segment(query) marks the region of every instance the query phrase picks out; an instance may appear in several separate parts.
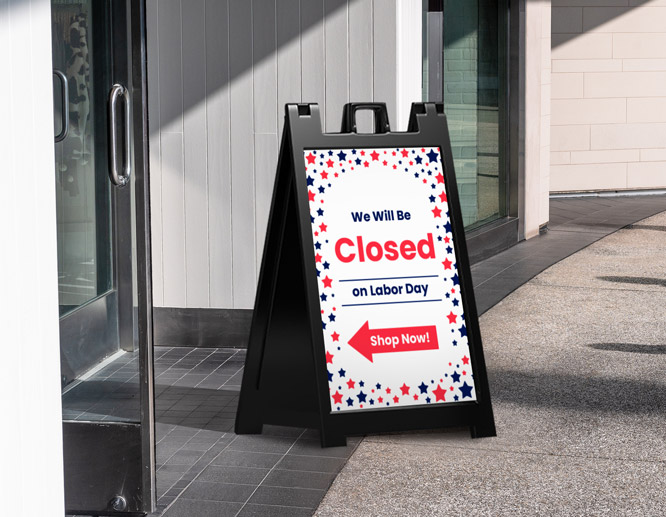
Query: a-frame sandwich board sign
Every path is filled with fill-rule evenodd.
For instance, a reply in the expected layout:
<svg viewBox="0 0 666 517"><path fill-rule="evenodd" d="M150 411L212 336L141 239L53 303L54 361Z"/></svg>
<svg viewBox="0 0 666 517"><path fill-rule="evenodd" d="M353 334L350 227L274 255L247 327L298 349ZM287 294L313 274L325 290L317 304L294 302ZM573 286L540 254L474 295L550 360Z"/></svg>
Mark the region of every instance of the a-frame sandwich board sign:
<svg viewBox="0 0 666 517"><path fill-rule="evenodd" d="M341 133L323 134L317 104L288 104L274 190L236 420L237 434L261 433L264 423L320 429L322 446L344 445L348 435L469 425L473 437L496 435L447 126L442 104L413 103L407 132L390 132L385 104L346 104ZM374 111L375 133L356 133L356 112L363 109Z"/></svg>

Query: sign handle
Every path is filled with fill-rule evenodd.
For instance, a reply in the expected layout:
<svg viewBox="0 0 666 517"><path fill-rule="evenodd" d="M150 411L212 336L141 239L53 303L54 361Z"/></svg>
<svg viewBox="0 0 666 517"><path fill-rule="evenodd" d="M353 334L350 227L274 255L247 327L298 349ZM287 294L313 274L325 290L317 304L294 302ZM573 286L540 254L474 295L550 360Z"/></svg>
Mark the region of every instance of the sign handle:
<svg viewBox="0 0 666 517"><path fill-rule="evenodd" d="M374 134L389 133L390 128L386 104L382 102L374 103L348 103L344 105L341 133L357 133L356 114L357 111L372 111L374 115Z"/></svg>

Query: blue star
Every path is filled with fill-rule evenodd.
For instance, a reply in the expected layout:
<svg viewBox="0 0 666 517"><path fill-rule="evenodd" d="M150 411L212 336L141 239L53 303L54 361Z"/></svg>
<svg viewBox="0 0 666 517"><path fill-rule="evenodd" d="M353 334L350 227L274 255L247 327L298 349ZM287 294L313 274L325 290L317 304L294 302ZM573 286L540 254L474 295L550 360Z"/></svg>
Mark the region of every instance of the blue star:
<svg viewBox="0 0 666 517"><path fill-rule="evenodd" d="M450 233L451 231L451 225L449 221L448 220L444 227L447 233Z"/></svg>
<svg viewBox="0 0 666 517"><path fill-rule="evenodd" d="M457 346L457 341L455 340L452 341L453 346Z"/></svg>
<svg viewBox="0 0 666 517"><path fill-rule="evenodd" d="M329 316L329 320L330 322L334 322L336 317L335 316L335 315L331 313Z"/></svg>
<svg viewBox="0 0 666 517"><path fill-rule="evenodd" d="M434 195L431 195L429 198L430 202L432 203L436 202L436 199Z"/></svg>
<svg viewBox="0 0 666 517"><path fill-rule="evenodd" d="M315 248L318 250L322 249L321 248L321 244L318 242L315 243Z"/></svg>
<svg viewBox="0 0 666 517"><path fill-rule="evenodd" d="M427 393L428 387L423 381L418 387L420 389L420 393L422 394Z"/></svg>
<svg viewBox="0 0 666 517"><path fill-rule="evenodd" d="M456 272L451 279L452 280L454 285L459 285L459 277Z"/></svg>
<svg viewBox="0 0 666 517"><path fill-rule="evenodd" d="M320 208L317 211L317 215L319 216L323 216L324 214L324 210Z"/></svg>
<svg viewBox="0 0 666 517"><path fill-rule="evenodd" d="M325 188L322 186L321 186L318 188L319 192L319 193L323 193L325 192Z"/></svg>
<svg viewBox="0 0 666 517"><path fill-rule="evenodd" d="M360 387L364 387L364 381L359 381L359 385Z"/></svg>
<svg viewBox="0 0 666 517"><path fill-rule="evenodd" d="M464 324L458 329L460 331L461 337L463 337L467 336L467 332L466 327Z"/></svg>
<svg viewBox="0 0 666 517"><path fill-rule="evenodd" d="M329 269L330 264L326 261L322 264L324 268L325 269Z"/></svg>
<svg viewBox="0 0 666 517"><path fill-rule="evenodd" d="M323 293L320 296L321 301L326 301L327 299L327 295Z"/></svg>
<svg viewBox="0 0 666 517"><path fill-rule="evenodd" d="M356 158L355 163L357 164L355 165L359 165L361 164L361 160L360 158Z"/></svg>
<svg viewBox="0 0 666 517"><path fill-rule="evenodd" d="M435 149L431 149L431 151L425 154L427 155L429 160L432 163L437 163L438 153L433 150Z"/></svg>
<svg viewBox="0 0 666 517"><path fill-rule="evenodd" d="M324 331L326 328L326 324L323 320L322 323L322 327Z"/></svg>
<svg viewBox="0 0 666 517"><path fill-rule="evenodd" d="M331 150L329 150L328 153L329 156L332 156L333 155L333 151Z"/></svg>
<svg viewBox="0 0 666 517"><path fill-rule="evenodd" d="M419 177L418 173L416 173L414 174L415 178L418 178Z"/></svg>
<svg viewBox="0 0 666 517"><path fill-rule="evenodd" d="M417 164L421 164L422 162L422 158L419 156L418 155L415 159L415 163Z"/></svg>
<svg viewBox="0 0 666 517"><path fill-rule="evenodd" d="M370 405L374 405L374 399L370 399L369 403Z"/></svg>
<svg viewBox="0 0 666 517"><path fill-rule="evenodd" d="M354 401L353 401L353 400L351 397L346 400L348 406L353 406Z"/></svg>
<svg viewBox="0 0 666 517"><path fill-rule="evenodd" d="M332 373L328 371L327 370L328 377L328 381L331 382L333 378L333 373Z"/></svg>
<svg viewBox="0 0 666 517"><path fill-rule="evenodd" d="M311 216L311 223L314 223L315 221L315 220L314 216Z"/></svg>
<svg viewBox="0 0 666 517"><path fill-rule="evenodd" d="M467 397L471 398L473 396L471 394L473 387L468 385L465 381L464 383L459 389L461 392L463 400L466 396Z"/></svg>
<svg viewBox="0 0 666 517"><path fill-rule="evenodd" d="M356 154L356 150L354 149L352 149L352 154L356 155L354 154Z"/></svg>
<svg viewBox="0 0 666 517"><path fill-rule="evenodd" d="M430 397L426 397L426 399L425 399L427 403L430 403L431 401Z"/></svg>
<svg viewBox="0 0 666 517"><path fill-rule="evenodd" d="M447 299L450 298L450 293L446 292L448 293L445 293L445 296Z"/></svg>
<svg viewBox="0 0 666 517"><path fill-rule="evenodd" d="M459 300L455 299L453 301L453 305L457 307L458 305L459 307Z"/></svg>
<svg viewBox="0 0 666 517"><path fill-rule="evenodd" d="M460 380L460 374L457 372L453 372L455 373L451 374L452 382L459 382Z"/></svg>
<svg viewBox="0 0 666 517"><path fill-rule="evenodd" d="M451 254L453 250L451 247L452 246L449 246L446 248L447 254Z"/></svg>
<svg viewBox="0 0 666 517"><path fill-rule="evenodd" d="M458 395L454 395L454 400L456 401L460 400L459 399Z"/></svg>
<svg viewBox="0 0 666 517"><path fill-rule="evenodd" d="M341 150L337 155L340 161L345 161L346 157L346 154Z"/></svg>
<svg viewBox="0 0 666 517"><path fill-rule="evenodd" d="M376 389L379 390L381 389L381 384L377 383L379 384L376 384Z"/></svg>
<svg viewBox="0 0 666 517"><path fill-rule="evenodd" d="M307 186L312 186L314 183L314 178L313 178L309 176L307 178Z"/></svg>
<svg viewBox="0 0 666 517"><path fill-rule="evenodd" d="M317 273L318 278L320 275L320 270L318 269L316 269Z"/></svg>
<svg viewBox="0 0 666 517"><path fill-rule="evenodd" d="M442 242L440 241L442 241L442 237L440 236L438 236L438 241Z"/></svg>
<svg viewBox="0 0 666 517"><path fill-rule="evenodd" d="M359 400L359 403L364 402L366 401L366 397L368 396L361 391L357 396Z"/></svg>
<svg viewBox="0 0 666 517"><path fill-rule="evenodd" d="M340 377L345 377L346 373L347 372L343 369L340 369L338 373Z"/></svg>

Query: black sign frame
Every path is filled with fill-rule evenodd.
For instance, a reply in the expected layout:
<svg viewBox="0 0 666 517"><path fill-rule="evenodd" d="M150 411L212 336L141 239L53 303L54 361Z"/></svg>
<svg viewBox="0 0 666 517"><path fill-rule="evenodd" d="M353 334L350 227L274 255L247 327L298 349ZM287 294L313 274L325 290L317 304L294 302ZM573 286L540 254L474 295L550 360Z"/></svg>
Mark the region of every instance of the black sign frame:
<svg viewBox="0 0 666 517"><path fill-rule="evenodd" d="M468 426L472 437L496 436L496 432L457 188L446 116L441 103L413 103L407 132L390 132L385 103L351 103L344 106L342 133L322 133L318 104L286 104L285 120L273 195L235 426L236 434L259 434L265 424L319 428L322 447L345 445L347 436L372 433ZM476 400L422 406L377 408L346 412L331 412L324 342L321 326L319 299L306 177L304 151L310 149L369 148L374 147L439 147L441 155L463 306L466 322L471 365L475 384ZM356 134L356 113L359 109L374 111L375 133Z"/></svg>

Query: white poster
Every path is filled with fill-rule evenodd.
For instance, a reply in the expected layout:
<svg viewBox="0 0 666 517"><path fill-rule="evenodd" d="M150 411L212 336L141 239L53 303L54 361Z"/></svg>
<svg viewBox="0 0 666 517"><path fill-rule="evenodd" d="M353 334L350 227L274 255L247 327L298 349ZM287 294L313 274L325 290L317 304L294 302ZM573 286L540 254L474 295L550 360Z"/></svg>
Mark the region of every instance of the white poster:
<svg viewBox="0 0 666 517"><path fill-rule="evenodd" d="M378 148L374 149L333 149L304 151L321 314L332 411L350 411L388 407L451 403L476 400L458 272L439 148Z"/></svg>

